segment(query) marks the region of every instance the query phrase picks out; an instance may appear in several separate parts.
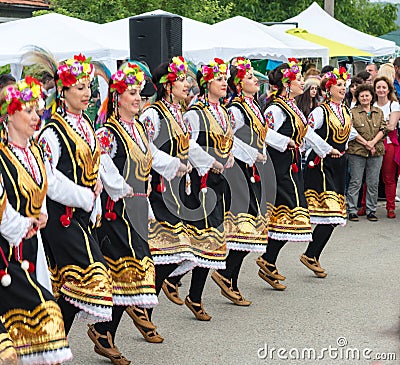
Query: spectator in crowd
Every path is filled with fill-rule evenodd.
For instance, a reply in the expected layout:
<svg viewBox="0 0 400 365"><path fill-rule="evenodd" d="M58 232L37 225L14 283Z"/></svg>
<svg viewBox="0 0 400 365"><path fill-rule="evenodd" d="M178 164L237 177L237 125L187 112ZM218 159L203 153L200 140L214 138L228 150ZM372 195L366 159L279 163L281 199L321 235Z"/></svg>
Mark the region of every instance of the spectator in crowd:
<svg viewBox="0 0 400 365"><path fill-rule="evenodd" d="M366 65L365 71L366 71L371 74L372 78L372 83L378 75L379 66L374 63L370 63Z"/></svg>
<svg viewBox="0 0 400 365"><path fill-rule="evenodd" d="M321 71L319 69L313 68L311 68L306 71L304 75L304 80L306 81L310 78L316 78L320 80L321 78Z"/></svg>
<svg viewBox="0 0 400 365"><path fill-rule="evenodd" d="M372 85L372 76L369 72L365 71L360 71L356 76L362 79L364 83L371 85Z"/></svg>
<svg viewBox="0 0 400 365"><path fill-rule="evenodd" d="M323 66L321 70L321 76L320 74L321 78L325 73L333 71L334 67L330 65L327 65Z"/></svg>
<svg viewBox="0 0 400 365"><path fill-rule="evenodd" d="M350 87L349 85L349 90L346 92L345 101L347 105L349 108L353 108L356 104L357 101L354 94L356 89L359 85L363 84L363 79L360 78L356 76L354 76L351 80Z"/></svg>
<svg viewBox="0 0 400 365"><path fill-rule="evenodd" d="M319 105L322 97L321 92L320 85L320 81L316 78L309 78L304 85L303 94L299 95L295 98L297 105L307 119L312 110L313 110Z"/></svg>
<svg viewBox="0 0 400 365"><path fill-rule="evenodd" d="M393 64L389 62L384 64L379 68L378 75L377 74L378 77L382 76L387 77L389 81L393 83L395 79L395 68Z"/></svg>
<svg viewBox="0 0 400 365"><path fill-rule="evenodd" d="M365 171L367 188L366 203L366 207L367 219L371 221L378 221L376 214L376 209L378 194L379 173L382 163L382 158L385 151L382 139L385 135L386 127L382 110L372 105L374 93L372 86L367 84L362 84L356 88L355 95L357 102L356 107L352 109L352 116L353 126L358 132L357 138L349 143L348 154L348 158L350 169L350 182L348 190L348 209L350 221L358 221L357 208L358 193L361 187L364 173Z"/></svg>
<svg viewBox="0 0 400 365"><path fill-rule="evenodd" d="M394 61L393 63L395 71L395 78L394 82L395 92L398 99L399 99L400 91L400 57L397 57Z"/></svg>

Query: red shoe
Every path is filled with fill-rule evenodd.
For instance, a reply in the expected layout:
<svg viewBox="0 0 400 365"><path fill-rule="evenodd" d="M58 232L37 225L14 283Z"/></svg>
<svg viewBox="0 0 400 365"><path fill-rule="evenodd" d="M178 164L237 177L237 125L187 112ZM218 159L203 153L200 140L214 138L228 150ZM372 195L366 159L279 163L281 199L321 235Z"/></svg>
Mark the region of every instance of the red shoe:
<svg viewBox="0 0 400 365"><path fill-rule="evenodd" d="M366 214L366 206L363 206L358 210L357 215L360 216L365 216Z"/></svg>
<svg viewBox="0 0 400 365"><path fill-rule="evenodd" d="M392 219L396 218L396 214L394 210L388 210L387 213L387 217L391 219Z"/></svg>

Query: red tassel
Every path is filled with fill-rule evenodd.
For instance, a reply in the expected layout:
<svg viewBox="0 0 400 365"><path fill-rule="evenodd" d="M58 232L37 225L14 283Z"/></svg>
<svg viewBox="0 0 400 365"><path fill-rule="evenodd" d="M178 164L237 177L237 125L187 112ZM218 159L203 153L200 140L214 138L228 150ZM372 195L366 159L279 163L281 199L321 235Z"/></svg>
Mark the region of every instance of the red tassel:
<svg viewBox="0 0 400 365"><path fill-rule="evenodd" d="M208 172L203 176L201 177L200 184L200 189L204 194L207 193L207 186Z"/></svg>
<svg viewBox="0 0 400 365"><path fill-rule="evenodd" d="M35 265L31 262L29 262L29 266L28 271L29 273L33 273L35 270Z"/></svg>
<svg viewBox="0 0 400 365"><path fill-rule="evenodd" d="M105 219L108 221L115 221L117 217L115 212L113 211L114 209L115 202L109 197L107 198L106 207L106 212L104 215Z"/></svg>
<svg viewBox="0 0 400 365"><path fill-rule="evenodd" d="M164 179L161 175L160 179L160 183L159 183L156 188L157 192L162 193L163 193L167 190L166 189L164 181Z"/></svg>
<svg viewBox="0 0 400 365"><path fill-rule="evenodd" d="M253 183L260 182L261 180L260 176L258 175L257 170L255 164L252 167L253 171L253 175L251 179L251 180Z"/></svg>
<svg viewBox="0 0 400 365"><path fill-rule="evenodd" d="M319 164L321 160L321 158L317 155L314 160L309 162L308 165L309 168L313 168L318 165L319 165Z"/></svg>
<svg viewBox="0 0 400 365"><path fill-rule="evenodd" d="M291 168L294 173L298 173L298 167L296 163L292 163Z"/></svg>
<svg viewBox="0 0 400 365"><path fill-rule="evenodd" d="M66 214L61 215L60 220L61 223L63 227L68 228L70 226L72 215L72 208L70 207L66 207Z"/></svg>

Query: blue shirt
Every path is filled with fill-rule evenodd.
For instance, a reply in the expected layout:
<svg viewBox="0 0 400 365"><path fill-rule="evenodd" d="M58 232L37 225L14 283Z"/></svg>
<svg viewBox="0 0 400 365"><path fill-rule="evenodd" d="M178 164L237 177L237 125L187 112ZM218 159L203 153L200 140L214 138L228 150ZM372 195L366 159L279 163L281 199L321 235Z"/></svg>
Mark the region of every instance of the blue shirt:
<svg viewBox="0 0 400 365"><path fill-rule="evenodd" d="M396 78L394 81L394 86L396 90L397 95L400 96L400 84Z"/></svg>

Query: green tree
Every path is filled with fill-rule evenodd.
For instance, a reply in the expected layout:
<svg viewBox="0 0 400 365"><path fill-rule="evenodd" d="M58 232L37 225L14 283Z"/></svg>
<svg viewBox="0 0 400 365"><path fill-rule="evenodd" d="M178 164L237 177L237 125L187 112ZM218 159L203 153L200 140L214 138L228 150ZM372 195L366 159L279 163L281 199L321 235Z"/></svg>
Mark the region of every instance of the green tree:
<svg viewBox="0 0 400 365"><path fill-rule="evenodd" d="M244 16L259 22L268 21L283 21L298 14L312 4L313 0L214 0L201 1L197 0L148 0L143 2L128 0L99 0L95 1L83 0L50 0L51 7L55 12L90 21L101 23L113 21L156 9L160 9L211 24L238 15ZM394 4L371 3L367 0L340 0L335 2L335 17L340 21L358 30L375 36L384 34L396 29L397 8ZM319 5L323 7L323 0L316 0ZM41 11L34 15L45 13Z"/></svg>

